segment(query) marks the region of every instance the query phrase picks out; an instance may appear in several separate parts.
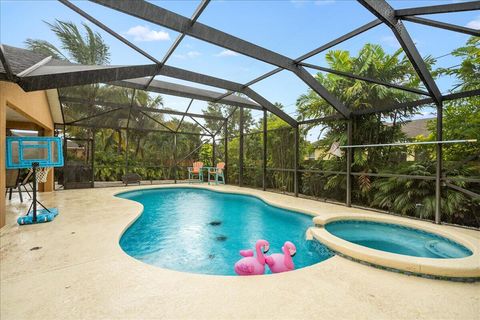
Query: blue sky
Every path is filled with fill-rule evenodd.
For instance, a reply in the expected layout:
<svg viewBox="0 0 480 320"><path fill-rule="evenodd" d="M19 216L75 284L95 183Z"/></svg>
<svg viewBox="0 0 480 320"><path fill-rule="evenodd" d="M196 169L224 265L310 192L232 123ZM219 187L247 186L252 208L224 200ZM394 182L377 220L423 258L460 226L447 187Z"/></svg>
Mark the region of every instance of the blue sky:
<svg viewBox="0 0 480 320"><path fill-rule="evenodd" d="M374 19L372 15L354 0L290 1L280 1L212 1L201 16L199 21L292 58L299 56ZM58 41L43 21L51 22L58 19L80 23L86 20L57 1L8 1L0 0L0 43L23 47L26 38L44 39L58 45ZM276 67L192 38L187 36L167 64L243 83L247 82ZM74 1L75 4L160 60L179 33L172 31L86 1ZM405 22L422 55L442 56L466 42L468 36L462 34ZM286 70L251 87L273 102L280 102L286 106L286 111L294 116L296 98L307 91L307 86ZM399 47L391 31L386 26L379 26L356 38L334 48L348 50L354 55L365 43L378 43L391 53ZM144 64L150 61L95 26L88 24L102 35L111 49L111 64ZM431 16L430 18L459 25L480 28L480 12L465 12ZM150 1L189 18L200 1ZM389 1L394 8L434 5L455 1ZM165 96L165 107L184 110L188 103L188 99ZM437 80L441 91L448 92L455 80L444 77ZM458 60L448 55L438 60L438 66L448 67L458 64ZM326 66L323 53L307 60L307 62ZM206 104L197 101L190 111L199 112ZM207 87L162 77L156 77L164 80L189 84L198 87Z"/></svg>

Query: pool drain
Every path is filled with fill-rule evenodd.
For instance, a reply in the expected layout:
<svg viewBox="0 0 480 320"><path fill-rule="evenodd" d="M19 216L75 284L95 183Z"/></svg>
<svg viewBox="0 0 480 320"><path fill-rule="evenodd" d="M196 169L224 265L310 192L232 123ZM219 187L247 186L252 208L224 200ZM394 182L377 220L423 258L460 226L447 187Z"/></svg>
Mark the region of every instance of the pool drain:
<svg viewBox="0 0 480 320"><path fill-rule="evenodd" d="M210 259L214 259L215 258L215 254L209 254L208 257Z"/></svg>
<svg viewBox="0 0 480 320"><path fill-rule="evenodd" d="M209 223L209 225L214 226L218 226L222 224L222 222L220 221L213 221Z"/></svg>
<svg viewBox="0 0 480 320"><path fill-rule="evenodd" d="M219 241L226 241L227 239L227 237L223 235L221 236L216 237L216 240Z"/></svg>

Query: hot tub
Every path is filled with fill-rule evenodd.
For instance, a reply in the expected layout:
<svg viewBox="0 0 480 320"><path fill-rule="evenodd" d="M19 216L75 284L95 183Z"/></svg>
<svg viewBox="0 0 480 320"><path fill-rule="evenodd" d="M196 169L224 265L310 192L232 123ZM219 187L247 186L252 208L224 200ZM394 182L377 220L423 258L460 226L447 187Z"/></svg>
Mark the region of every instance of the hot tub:
<svg viewBox="0 0 480 320"><path fill-rule="evenodd" d="M377 215L337 215L333 214L326 217L316 216L314 220L316 227L311 230L312 236L337 254L348 259L379 268L387 270L433 278L461 281L480 281L480 241L464 233L445 226L435 225L413 220Z"/></svg>
<svg viewBox="0 0 480 320"><path fill-rule="evenodd" d="M418 229L395 224L361 220L342 220L329 223L324 227L328 232L340 238L359 245L378 250L399 254L411 256L442 259L455 258L463 258L472 255L472 251L460 244L454 241L437 234Z"/></svg>

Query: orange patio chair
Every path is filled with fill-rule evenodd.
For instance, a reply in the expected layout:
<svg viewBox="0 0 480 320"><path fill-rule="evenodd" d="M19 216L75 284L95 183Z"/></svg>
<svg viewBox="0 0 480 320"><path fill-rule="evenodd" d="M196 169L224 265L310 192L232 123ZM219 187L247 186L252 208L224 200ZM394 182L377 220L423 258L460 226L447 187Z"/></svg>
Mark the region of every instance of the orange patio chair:
<svg viewBox="0 0 480 320"><path fill-rule="evenodd" d="M204 164L202 164L204 163L199 161L193 163L193 167L188 167L188 179L190 183L194 181L203 182L203 171L202 169Z"/></svg>
<svg viewBox="0 0 480 320"><path fill-rule="evenodd" d="M208 174L208 183L209 183L214 181L216 185L217 184L222 183L220 184L225 184L225 180L224 175L225 163L223 162L221 162L217 164L216 168L209 169ZM209 178L213 175L215 177L213 181ZM221 181L219 181L219 178L221 178Z"/></svg>

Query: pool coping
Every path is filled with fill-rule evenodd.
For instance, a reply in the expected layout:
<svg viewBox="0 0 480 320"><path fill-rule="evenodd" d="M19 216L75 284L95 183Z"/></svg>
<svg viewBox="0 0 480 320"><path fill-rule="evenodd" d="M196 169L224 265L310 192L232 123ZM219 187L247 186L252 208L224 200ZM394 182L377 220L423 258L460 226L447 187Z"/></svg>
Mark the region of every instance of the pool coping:
<svg viewBox="0 0 480 320"><path fill-rule="evenodd" d="M463 278L467 281L480 281L480 241L465 234L443 228L444 226L402 217L386 216L360 209L347 208L356 213L339 213L321 214L312 210L304 209L278 202L270 197L271 193L267 192L259 194L249 189L235 190L225 190L219 189L214 185L192 184L175 184L177 185L149 186L137 187L127 191L119 191L112 194L119 199L134 202L141 207L135 218L131 220L119 234L118 241L129 227L143 214L143 205L136 201L119 197L117 196L123 193L154 189L177 188L198 188L226 194L237 194L255 197L269 205L280 208L305 214L312 216L314 227L310 227L306 233L306 237L312 237L340 256L359 262L364 262L374 267L416 275L425 276L431 276L441 279L459 280ZM464 258L450 259L438 259L409 256L392 253L361 246L337 237L327 231L324 227L328 223L342 220L361 220L396 224L437 234L457 242L472 251L472 255Z"/></svg>

